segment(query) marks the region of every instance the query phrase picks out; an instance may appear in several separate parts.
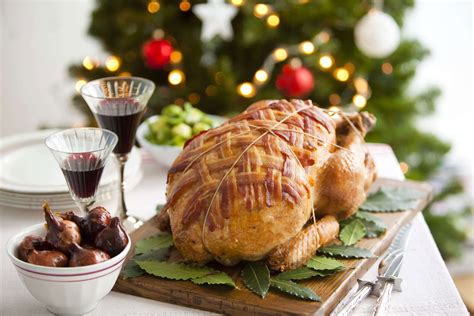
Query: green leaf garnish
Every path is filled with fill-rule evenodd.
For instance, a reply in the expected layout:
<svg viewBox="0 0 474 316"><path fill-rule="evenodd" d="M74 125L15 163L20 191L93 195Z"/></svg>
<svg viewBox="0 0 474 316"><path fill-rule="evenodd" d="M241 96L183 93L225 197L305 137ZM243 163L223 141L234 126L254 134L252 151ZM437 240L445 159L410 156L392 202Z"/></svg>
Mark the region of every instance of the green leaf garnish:
<svg viewBox="0 0 474 316"><path fill-rule="evenodd" d="M344 244L347 245L352 245L356 243L365 236L366 232L365 226L363 222L358 219L354 219L341 230L339 237Z"/></svg>
<svg viewBox="0 0 474 316"><path fill-rule="evenodd" d="M206 267L194 267L182 264L166 262L152 261L135 261L139 266L149 274L160 277L169 279L178 280L187 280L202 277L206 275L210 274L214 272L214 270Z"/></svg>
<svg viewBox="0 0 474 316"><path fill-rule="evenodd" d="M160 235L155 236L145 239L141 240L136 243L135 252L137 254L145 253L152 250L167 248L173 245L173 240L171 234L162 234Z"/></svg>
<svg viewBox="0 0 474 316"><path fill-rule="evenodd" d="M304 299L315 301L321 301L321 298L312 290L306 287L304 287L296 283L289 280L275 279L271 279L271 286L276 288L285 293Z"/></svg>
<svg viewBox="0 0 474 316"><path fill-rule="evenodd" d="M169 249L167 248L163 248L159 249L156 249L140 254L134 256L132 260L139 261L162 261L166 259L168 257L169 253Z"/></svg>
<svg viewBox="0 0 474 316"><path fill-rule="evenodd" d="M124 278L130 278L143 275L145 272L135 261L153 261L151 260L159 261L164 260L168 256L169 252L169 248L163 248L161 249L152 250L142 254L136 255L128 261L127 265L123 268L122 274Z"/></svg>
<svg viewBox="0 0 474 316"><path fill-rule="evenodd" d="M374 193L369 195L367 199L359 208L363 210L373 212L387 212L404 211L412 209L418 204L418 200L424 196L425 192L410 188L397 188L383 187Z"/></svg>
<svg viewBox="0 0 474 316"><path fill-rule="evenodd" d="M216 273L212 273L198 278L194 278L190 280L196 284L202 285L203 284L218 284L227 285L232 287L235 288L236 286L232 278L224 272L216 271Z"/></svg>
<svg viewBox="0 0 474 316"><path fill-rule="evenodd" d="M269 289L270 285L270 273L268 267L262 262L249 262L245 264L245 265L241 273L244 284L252 291L263 298L265 297Z"/></svg>
<svg viewBox="0 0 474 316"><path fill-rule="evenodd" d="M326 276L326 274L321 271L317 271L309 268L307 267L301 267L303 268L299 268L283 272L275 276L275 279L284 280L301 280L306 279L317 276Z"/></svg>
<svg viewBox="0 0 474 316"><path fill-rule="evenodd" d="M385 224L382 219L369 213L370 212L363 211L359 211L355 213L355 215L356 217L363 220L375 223L376 225L381 227L386 228Z"/></svg>
<svg viewBox="0 0 474 316"><path fill-rule="evenodd" d="M326 246L322 248L318 249L318 253L334 257L339 257L348 259L351 258L356 259L369 258L373 256L372 252L370 250L353 246L341 245L334 244L332 245Z"/></svg>
<svg viewBox="0 0 474 316"><path fill-rule="evenodd" d="M345 267L341 262L335 259L329 258L322 256L313 256L308 262L306 265L308 267L315 270L332 270L341 269Z"/></svg>
<svg viewBox="0 0 474 316"><path fill-rule="evenodd" d="M124 278L131 278L140 276L144 274L145 272L144 270L140 268L140 267L134 260L130 260L123 269L121 273Z"/></svg>

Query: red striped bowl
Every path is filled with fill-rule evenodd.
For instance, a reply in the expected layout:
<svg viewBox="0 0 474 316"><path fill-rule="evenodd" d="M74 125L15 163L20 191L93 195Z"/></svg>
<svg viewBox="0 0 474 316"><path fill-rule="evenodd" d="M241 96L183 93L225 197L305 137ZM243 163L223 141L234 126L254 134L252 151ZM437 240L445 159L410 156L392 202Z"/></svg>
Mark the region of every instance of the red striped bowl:
<svg viewBox="0 0 474 316"><path fill-rule="evenodd" d="M29 235L36 235L45 236L46 232L44 224L38 224L28 228L12 237L7 244L7 252L8 256L15 267L21 280L31 294L39 301L45 304L48 310L55 314L83 314L93 310L101 299L110 292L118 277L126 257L130 249L130 242L121 253L107 261L94 265L79 267L72 267L58 268L35 265L22 261L17 258L17 249L23 238Z"/></svg>

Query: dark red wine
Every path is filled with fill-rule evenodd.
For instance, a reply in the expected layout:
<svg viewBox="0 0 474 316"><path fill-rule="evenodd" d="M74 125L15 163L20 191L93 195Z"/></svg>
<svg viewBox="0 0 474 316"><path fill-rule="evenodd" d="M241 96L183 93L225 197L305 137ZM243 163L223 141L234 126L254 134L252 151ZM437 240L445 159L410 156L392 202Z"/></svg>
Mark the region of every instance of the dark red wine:
<svg viewBox="0 0 474 316"><path fill-rule="evenodd" d="M130 152L134 144L136 132L143 113L143 108L134 100L126 98L118 98L116 99L109 99L105 100L97 107L95 115L100 126L117 134L118 138L118 142L113 152L117 154L125 154Z"/></svg>
<svg viewBox="0 0 474 316"><path fill-rule="evenodd" d="M88 198L94 196L98 187L104 166L100 159L89 153L82 153L80 154L74 154L68 157L64 163L62 170L71 190L78 198Z"/></svg>

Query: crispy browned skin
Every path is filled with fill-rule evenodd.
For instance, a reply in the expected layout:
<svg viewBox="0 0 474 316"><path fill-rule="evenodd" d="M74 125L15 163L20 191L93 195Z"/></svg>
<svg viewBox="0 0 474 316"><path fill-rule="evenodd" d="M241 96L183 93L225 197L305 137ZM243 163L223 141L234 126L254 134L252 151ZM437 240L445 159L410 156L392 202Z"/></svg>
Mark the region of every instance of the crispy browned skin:
<svg viewBox="0 0 474 316"><path fill-rule="evenodd" d="M339 224L335 217L328 215L319 220L316 224L310 224L302 230L293 238L281 245L277 247L269 254L267 262L272 270L278 270L283 271L298 268L305 265L308 261L316 252L320 247L333 241L337 236L339 232Z"/></svg>
<svg viewBox="0 0 474 316"><path fill-rule="evenodd" d="M329 175L319 173L336 151L336 121L308 101L294 100L258 101L242 113L219 127L203 133L189 141L171 168L168 175L167 204L158 218L158 225L164 229L168 228L168 219L175 245L186 261L203 264L214 259L226 265L233 265L242 260L260 260L300 234L310 218L317 191L323 181L330 182ZM330 217L332 225L326 225L327 219L322 222L318 236L333 236L338 229L337 221ZM314 253L325 238L308 244L305 257ZM292 247L288 247L289 254L280 251L280 258L295 258L298 265L304 258L291 255ZM355 183L363 189L364 183L357 179ZM295 265L287 262L281 262L286 266ZM323 211L316 215L325 215Z"/></svg>
<svg viewBox="0 0 474 316"><path fill-rule="evenodd" d="M336 122L337 144L346 149L336 148L323 166L317 170L317 181L315 189L315 212L319 215L333 215L340 219L346 218L354 213L366 198L366 193L376 178L375 166L372 159L366 148L363 140L360 136L364 137L368 131L372 128L375 123L375 118L370 114L364 112L347 115L347 119L352 123L353 127L341 116L337 117Z"/></svg>

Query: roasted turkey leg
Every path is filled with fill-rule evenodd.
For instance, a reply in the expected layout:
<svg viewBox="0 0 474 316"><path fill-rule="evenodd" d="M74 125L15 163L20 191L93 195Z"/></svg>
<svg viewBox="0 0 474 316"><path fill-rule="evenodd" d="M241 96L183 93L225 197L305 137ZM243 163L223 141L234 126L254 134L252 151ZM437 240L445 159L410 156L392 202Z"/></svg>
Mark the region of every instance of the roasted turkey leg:
<svg viewBox="0 0 474 316"><path fill-rule="evenodd" d="M363 138L367 133L375 124L375 117L367 112L346 114L346 119L340 115L335 119L336 123L336 131L337 143L341 148L337 148L330 156L322 167L317 170L314 205L317 217L325 215L332 215L340 219L346 218L354 213L366 198L366 193L376 178L376 172L374 163L371 156L368 153Z"/></svg>

